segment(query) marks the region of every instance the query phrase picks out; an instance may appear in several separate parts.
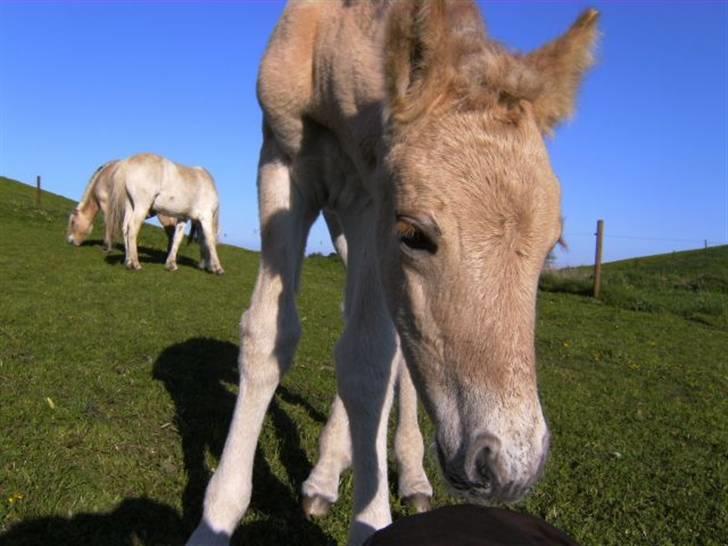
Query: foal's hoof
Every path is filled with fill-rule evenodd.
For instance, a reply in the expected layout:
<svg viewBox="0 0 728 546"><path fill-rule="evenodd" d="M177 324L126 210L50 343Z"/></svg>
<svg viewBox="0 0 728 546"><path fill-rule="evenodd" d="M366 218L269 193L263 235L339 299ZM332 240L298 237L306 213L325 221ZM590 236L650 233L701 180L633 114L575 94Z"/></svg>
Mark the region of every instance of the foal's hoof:
<svg viewBox="0 0 728 546"><path fill-rule="evenodd" d="M224 273L224 269L221 267L219 267L215 269L214 268L212 272L217 275L223 275Z"/></svg>
<svg viewBox="0 0 728 546"><path fill-rule="evenodd" d="M126 265L127 269L135 271L141 270L142 268L141 264L137 263L127 262Z"/></svg>
<svg viewBox="0 0 728 546"><path fill-rule="evenodd" d="M302 504L305 517L310 520L327 516L331 507L331 503L322 497L317 495L315 496L304 496Z"/></svg>
<svg viewBox="0 0 728 546"><path fill-rule="evenodd" d="M178 269L177 264L172 262L169 262L165 263L165 269L170 272L175 271Z"/></svg>
<svg viewBox="0 0 728 546"><path fill-rule="evenodd" d="M406 504L410 506L418 513L422 513L427 512L431 510L431 500L430 496L421 493L417 493L409 496L403 499Z"/></svg>

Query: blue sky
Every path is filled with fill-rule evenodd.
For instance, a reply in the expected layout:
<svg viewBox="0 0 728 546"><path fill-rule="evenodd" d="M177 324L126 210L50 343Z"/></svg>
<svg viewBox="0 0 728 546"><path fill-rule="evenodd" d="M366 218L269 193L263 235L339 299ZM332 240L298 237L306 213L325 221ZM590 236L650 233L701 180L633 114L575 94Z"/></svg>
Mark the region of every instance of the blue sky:
<svg viewBox="0 0 728 546"><path fill-rule="evenodd" d="M259 249L255 184L261 121L254 90L257 67L270 33L285 4L277 1L157 2L0 2L0 174L32 184L39 173L46 189L78 200L91 174L104 161L150 150L182 163L207 167L215 176L221 196L223 242ZM558 251L560 265L586 264L593 260L595 220L606 219L605 261L703 246L705 238L712 244L728 244L728 2L497 2L480 3L491 35L517 50L528 51L561 34L584 7L595 6L602 12L602 38L598 54L599 64L585 81L575 119L563 126L549 143L554 167L562 183L568 252ZM310 235L308 251L331 251L327 234L320 222Z"/></svg>

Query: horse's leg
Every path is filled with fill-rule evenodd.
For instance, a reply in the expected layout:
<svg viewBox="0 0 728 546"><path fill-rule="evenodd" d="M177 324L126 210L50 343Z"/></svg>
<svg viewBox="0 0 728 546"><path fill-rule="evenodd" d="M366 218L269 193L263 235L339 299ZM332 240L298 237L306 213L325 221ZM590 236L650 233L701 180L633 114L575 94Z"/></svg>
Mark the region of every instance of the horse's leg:
<svg viewBox="0 0 728 546"><path fill-rule="evenodd" d="M264 416L277 385L290 366L300 334L300 324L295 304L295 295L307 234L315 214L291 179L289 165L281 155L273 138L268 135L264 140L259 169L259 203L261 222L261 260L256 286L252 295L250 308L244 313L241 321L240 376L239 392L229 431L218 467L208 485L205 497L202 520L187 545L213 545L226 544L249 505L252 482L253 459Z"/></svg>
<svg viewBox="0 0 728 546"><path fill-rule="evenodd" d="M171 254L175 241L180 223L184 226L186 222L181 222L178 220L173 223L168 219L162 220L162 216L158 215L158 219L164 230L167 237L167 256L168 254L167 263L169 260L169 255ZM175 255L176 257L177 248L175 250ZM176 246L179 247L179 241Z"/></svg>
<svg viewBox="0 0 728 546"><path fill-rule="evenodd" d="M395 435L394 442L395 451L399 467L399 496L409 504L418 512L424 512L430 510L430 500L432 496L432 487L423 468L424 448L423 440L419 426L417 412L417 394L402 354L399 350L394 364L398 369L397 391L398 395L398 424Z"/></svg>
<svg viewBox="0 0 728 546"><path fill-rule="evenodd" d="M146 211L149 209L139 206L133 206L131 202L127 199L123 222L123 231L126 255L125 262L127 268L134 270L141 270L141 265L138 258L137 245L137 239L138 233L146 217Z"/></svg>
<svg viewBox="0 0 728 546"><path fill-rule="evenodd" d="M344 225L349 245L345 314L346 324L344 332L336 348L336 358L338 391L349 418L354 476L353 518L349 533L349 545L359 546L376 530L391 523L387 470L387 426L395 376L392 363L397 347L396 334L387 310L374 258L370 216L364 215L358 218L349 218Z"/></svg>
<svg viewBox="0 0 728 546"><path fill-rule="evenodd" d="M349 430L349 421L342 401L337 392L331 407L331 413L319 439L319 457L315 466L302 486L303 497L303 509L307 518L313 518L322 517L328 514L330 507L338 498L339 479L342 472L351 465L351 438Z"/></svg>
<svg viewBox="0 0 728 546"><path fill-rule="evenodd" d="M398 372L397 384L398 402L398 422L394 442L399 469L399 496L419 513L429 511L432 487L423 468L424 446L417 416L417 395L401 353L398 350L392 364ZM319 439L319 459L303 486L303 510L308 518L326 517L332 504L338 500L339 475L351 465L351 440L347 415L338 393L332 405L331 413Z"/></svg>
<svg viewBox="0 0 728 546"><path fill-rule="evenodd" d="M168 254L165 264L165 268L170 271L174 271L177 270L176 258L179 246L184 236L184 231L186 222L182 221L178 221L174 228L170 242ZM165 231L167 231L173 226L165 226Z"/></svg>
<svg viewBox="0 0 728 546"><path fill-rule="evenodd" d="M328 514L330 507L338 499L339 475L351 465L351 440L349 432L349 423L343 403L337 393L331 407L331 413L319 439L319 457L315 466L302 486L303 500L303 509L306 517L311 518L322 517ZM346 239L338 219L333 213L324 211L323 215L327 225L332 242L338 254L346 267L348 251Z"/></svg>
<svg viewBox="0 0 728 546"><path fill-rule="evenodd" d="M347 265L348 255L348 247L345 235L338 219L334 213L325 210L323 212L323 216L327 226L332 243L345 266Z"/></svg>
<svg viewBox="0 0 728 546"><path fill-rule="evenodd" d="M203 234L203 242L205 258L205 269L213 273L222 275L224 272L219 260L216 249L216 235L214 231L212 218L206 216L200 219L200 224Z"/></svg>
<svg viewBox="0 0 728 546"><path fill-rule="evenodd" d="M104 219L104 231L103 252L110 252L113 247L113 227L109 221L108 216L109 203L107 198L99 199L99 207L103 213Z"/></svg>
<svg viewBox="0 0 728 546"><path fill-rule="evenodd" d="M104 252L110 252L113 248L113 237L112 235L113 231L113 227L106 221L106 214L105 216L105 228L103 248Z"/></svg>

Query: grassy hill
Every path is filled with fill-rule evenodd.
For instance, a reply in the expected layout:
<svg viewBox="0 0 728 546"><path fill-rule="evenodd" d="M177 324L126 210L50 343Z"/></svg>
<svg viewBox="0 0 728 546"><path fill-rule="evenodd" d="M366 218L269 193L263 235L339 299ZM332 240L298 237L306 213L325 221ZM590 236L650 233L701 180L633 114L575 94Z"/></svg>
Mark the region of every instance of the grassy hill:
<svg viewBox="0 0 728 546"><path fill-rule="evenodd" d="M163 269L164 235L148 225L141 236L143 272L125 271L120 250L103 255L98 225L90 243L79 248L65 244L63 234L73 202L45 193L42 210L34 207L33 188L5 179L0 181L0 544L162 545L182 543L198 520L204 488L221 452L234 402L239 318L249 299L257 269L257 254L222 245L219 253L227 274L221 278L196 270L197 246L182 247L177 273ZM586 269L544 278L540 297L537 346L542 397L553 435L553 450L544 479L520 509L542 516L585 545L725 544L728 533L728 248L720 248L606 265L603 302L582 295L589 281ZM351 475L342 479L342 499L328 518L316 523L306 522L299 508L299 490L316 456L318 434L326 418L334 387L332 347L340 332L339 305L344 270L334 259L307 259L299 302L304 334L294 368L279 389L269 410L256 459L251 509L235 537L235 544L276 545L330 545L344 543L351 498ZM450 503L432 458L428 462L438 504ZM407 512L393 497L395 518Z"/></svg>

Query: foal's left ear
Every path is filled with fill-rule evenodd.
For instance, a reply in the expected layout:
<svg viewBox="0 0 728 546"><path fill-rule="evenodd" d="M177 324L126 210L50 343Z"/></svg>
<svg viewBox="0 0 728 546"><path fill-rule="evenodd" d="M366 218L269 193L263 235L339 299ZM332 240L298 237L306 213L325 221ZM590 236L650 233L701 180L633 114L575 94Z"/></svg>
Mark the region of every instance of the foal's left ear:
<svg viewBox="0 0 728 546"><path fill-rule="evenodd" d="M597 26L600 13L592 8L584 12L564 35L538 50L527 55L522 59L530 70L534 72L538 82L537 90L530 99L535 117L541 131L549 135L557 125L572 115L578 90L586 72L593 65L593 51L599 34Z"/></svg>

